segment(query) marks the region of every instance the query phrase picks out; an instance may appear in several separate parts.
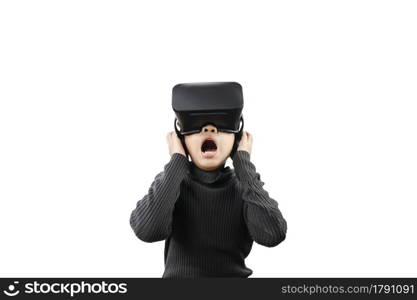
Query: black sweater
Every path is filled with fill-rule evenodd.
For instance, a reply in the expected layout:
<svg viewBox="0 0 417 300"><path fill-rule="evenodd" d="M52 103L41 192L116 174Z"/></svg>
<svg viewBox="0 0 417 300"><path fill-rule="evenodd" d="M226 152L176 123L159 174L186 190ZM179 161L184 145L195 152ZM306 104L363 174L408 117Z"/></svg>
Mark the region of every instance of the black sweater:
<svg viewBox="0 0 417 300"><path fill-rule="evenodd" d="M233 158L234 170L224 165L213 171L202 170L182 154L174 153L162 171L155 178L149 189L148 194L138 201L136 207L131 213L130 224L137 237L146 242L165 241L164 259L165 269L162 278L232 277L249 277L253 271L246 266L244 260L250 252L254 241L261 245L272 247L277 245L286 238L287 224L281 213L275 200L269 197L268 192L263 189L264 184L250 159L250 153L246 151L237 151Z"/></svg>

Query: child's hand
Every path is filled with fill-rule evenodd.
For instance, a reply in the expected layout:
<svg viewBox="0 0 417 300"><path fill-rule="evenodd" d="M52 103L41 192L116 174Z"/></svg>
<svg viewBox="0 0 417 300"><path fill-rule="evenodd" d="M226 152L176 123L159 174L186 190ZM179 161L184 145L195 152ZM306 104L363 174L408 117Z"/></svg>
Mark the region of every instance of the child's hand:
<svg viewBox="0 0 417 300"><path fill-rule="evenodd" d="M250 153L252 149L253 135L246 131L243 131L241 139L238 146L237 151L242 150L244 150Z"/></svg>
<svg viewBox="0 0 417 300"><path fill-rule="evenodd" d="M177 132L172 131L167 134L167 141L169 149L169 153L171 156L175 153L179 153L185 156L186 156L185 151L182 145L181 141L178 137L176 133Z"/></svg>

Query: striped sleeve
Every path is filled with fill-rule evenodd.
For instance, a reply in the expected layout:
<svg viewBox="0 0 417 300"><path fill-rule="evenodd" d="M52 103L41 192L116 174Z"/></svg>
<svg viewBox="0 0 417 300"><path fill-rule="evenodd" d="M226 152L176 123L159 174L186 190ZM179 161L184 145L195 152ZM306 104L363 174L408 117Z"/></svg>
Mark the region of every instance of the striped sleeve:
<svg viewBox="0 0 417 300"><path fill-rule="evenodd" d="M171 157L169 162L164 166L164 170L157 174L149 189L147 194L137 202L135 209L131 212L130 219L130 224L136 236L141 240L145 242L152 242L164 240L170 235L174 207L180 193L180 186L189 169L189 162L187 157L179 153L174 153Z"/></svg>
<svg viewBox="0 0 417 300"><path fill-rule="evenodd" d="M254 241L261 245L269 247L273 247L279 244L285 239L287 230L287 223L278 207L278 203L270 197L267 191L263 188L264 182L261 181L260 174L256 172L256 168L250 160L250 153L243 150L238 150L233 158L233 163L236 175L240 183L242 190L242 198L244 202L244 218L250 235Z"/></svg>

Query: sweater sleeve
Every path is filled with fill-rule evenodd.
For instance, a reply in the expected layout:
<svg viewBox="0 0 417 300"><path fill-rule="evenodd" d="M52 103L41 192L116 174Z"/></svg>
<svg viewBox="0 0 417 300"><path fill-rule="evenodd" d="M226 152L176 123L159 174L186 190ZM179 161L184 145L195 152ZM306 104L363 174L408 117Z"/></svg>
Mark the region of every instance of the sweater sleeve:
<svg viewBox="0 0 417 300"><path fill-rule="evenodd" d="M244 218L250 235L254 241L261 245L269 247L274 247L283 241L286 237L287 223L278 207L278 203L274 199L270 198L268 192L263 189L264 182L261 181L259 173L257 173L254 165L250 160L250 153L243 150L238 150L233 158L233 163L236 175L240 183L243 190L242 196L244 203L243 208Z"/></svg>
<svg viewBox="0 0 417 300"><path fill-rule="evenodd" d="M174 153L171 157L169 162L164 167L164 171L157 174L146 195L142 199L137 202L136 207L131 213L130 218L130 224L137 237L144 242L154 242L166 239L171 234L171 226L175 204L179 196L181 183L187 174L189 167L189 162L187 157L179 153Z"/></svg>

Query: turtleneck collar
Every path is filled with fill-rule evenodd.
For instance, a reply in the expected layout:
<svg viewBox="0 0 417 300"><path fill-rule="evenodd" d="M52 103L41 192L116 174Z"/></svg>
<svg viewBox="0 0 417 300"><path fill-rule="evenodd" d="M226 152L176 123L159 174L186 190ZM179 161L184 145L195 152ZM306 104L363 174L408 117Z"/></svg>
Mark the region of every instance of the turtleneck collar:
<svg viewBox="0 0 417 300"><path fill-rule="evenodd" d="M224 163L216 169L208 171L198 168L191 160L190 165L190 174L196 179L202 182L209 183L213 183L217 181L230 170L230 167L225 167L225 163Z"/></svg>

